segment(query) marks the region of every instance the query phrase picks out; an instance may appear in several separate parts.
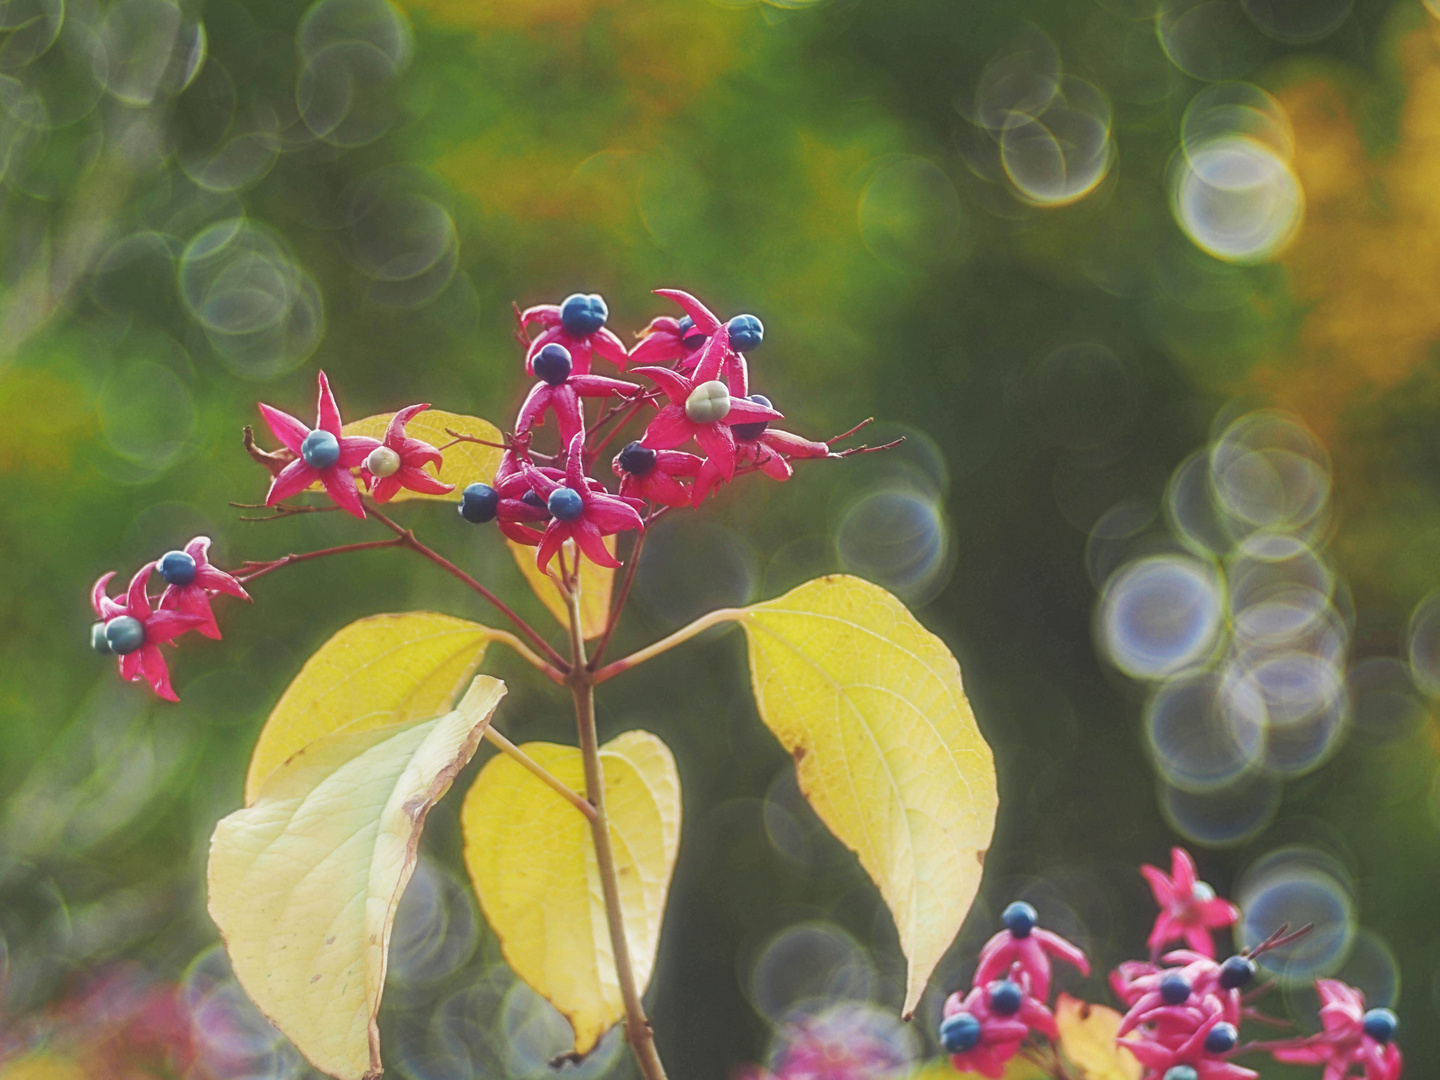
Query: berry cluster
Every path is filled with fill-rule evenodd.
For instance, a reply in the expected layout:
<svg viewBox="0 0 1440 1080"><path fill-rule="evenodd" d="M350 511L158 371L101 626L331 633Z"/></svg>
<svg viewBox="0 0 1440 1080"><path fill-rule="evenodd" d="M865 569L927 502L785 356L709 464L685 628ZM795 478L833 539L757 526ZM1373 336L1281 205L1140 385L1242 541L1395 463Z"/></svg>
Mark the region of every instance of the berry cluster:
<svg viewBox="0 0 1440 1080"><path fill-rule="evenodd" d="M212 565L208 559L209 537L198 536L180 550L171 551L139 568L124 595L118 599L108 596L108 586L115 572L103 574L92 587L92 605L99 621L91 628L91 646L99 653L117 655L121 677L132 682L143 677L161 698L178 701L170 683L168 670L159 646L191 630L216 640L222 637L211 608L211 599L221 593L250 600L242 585L232 576ZM156 603L147 592L151 577L157 571L166 584Z"/></svg>
<svg viewBox="0 0 1440 1080"><path fill-rule="evenodd" d="M641 332L632 351L606 327L609 311L601 296L581 294L517 313L527 373L537 380L524 398L493 479L465 486L457 510L470 523L494 522L511 541L538 548L537 565L544 571L570 540L578 554L608 568L621 566L604 539L624 531L639 531L671 509L696 506L741 472L759 471L779 481L792 476L792 459L839 457L895 445L831 451L833 440L821 443L769 427L782 416L763 395L750 393L747 355L763 342L765 328L754 315L738 315L723 323L692 295L676 290L657 290L685 311L683 318L657 317ZM258 407L281 450L261 451L246 428L246 449L273 474L264 505L283 514L306 510L283 501L319 486L336 507L364 520L369 497L372 511L403 490L439 496L455 489L436 475L444 463L444 449L407 435L407 426L428 404L407 405L389 419L382 438L347 433L327 377L320 371L315 426L263 402ZM205 537L140 569L122 601L105 596L108 574L95 585L93 603L100 622L91 637L96 650L118 654L123 678L145 678L161 697L176 700L159 646L190 630L219 638L208 598L221 592L247 599L242 583L296 559L367 547L405 545L421 549L411 534L379 515L398 535L394 541L352 545L242 567L238 579L208 564ZM614 456L615 494L589 473L602 451L631 421L645 418L644 431ZM560 440L554 454L533 450L534 433L553 412ZM597 356L646 383L591 374ZM168 586L155 605L147 594L147 581L157 567ZM586 398L619 399L587 424ZM485 441L454 432L458 441ZM699 454L679 449L692 441Z"/></svg>
<svg viewBox="0 0 1440 1080"><path fill-rule="evenodd" d="M532 307L519 315L527 373L538 379L521 404L512 436L493 484L473 483L462 492L461 516L477 524L493 520L510 540L537 547L537 564L544 570L568 539L590 560L610 568L620 565L604 544L603 537L646 526L640 512L697 505L740 471L760 471L780 481L792 475L791 459L833 456L829 445L769 428L781 415L763 395L750 394L747 355L763 342L764 327L754 315L738 315L723 323L695 297L678 290L657 290L683 308L684 318L658 317L647 326L631 352L605 327L609 311L599 295L573 294L561 304ZM612 470L621 482L615 495L586 471L617 431L644 409L653 409L641 437L628 443L613 459ZM559 436L559 451L548 466L536 465L532 434L553 412ZM588 429L582 406L584 398L619 400ZM650 385L590 373L596 356ZM593 435L614 423L606 438L592 442ZM704 456L677 449L692 442ZM527 337L533 323L542 329L536 338Z"/></svg>
<svg viewBox="0 0 1440 1080"><path fill-rule="evenodd" d="M1217 962L1211 932L1234 924L1239 911L1197 878L1195 863L1185 850L1174 849L1170 875L1152 866L1141 867L1161 910L1149 937L1150 960L1122 962L1110 975L1111 987L1127 1008L1117 1030L1117 1045L1140 1062L1145 1080L1254 1080L1259 1074L1230 1060L1240 1053L1265 1052L1284 1063L1324 1065L1324 1080L1399 1080L1403 1062L1393 1039L1398 1021L1390 1009L1365 1009L1363 993L1334 979L1318 980L1321 1030L1316 1036L1240 1044L1240 1025L1245 1018L1282 1023L1262 1016L1252 1003L1268 986L1246 993L1257 974L1256 956L1294 940L1309 928L1287 935L1284 926L1257 947ZM1048 1004L1053 956L1089 974L1085 954L1058 935L1039 928L1034 907L1017 900L1003 911L1004 929L983 946L971 991L952 994L945 1004L938 1038L958 1069L1000 1079L1010 1059L1024 1052L1043 1067L1057 1059L1036 1054L1036 1034L1055 1042L1060 1036ZM1180 940L1188 947L1161 954L1164 948Z"/></svg>

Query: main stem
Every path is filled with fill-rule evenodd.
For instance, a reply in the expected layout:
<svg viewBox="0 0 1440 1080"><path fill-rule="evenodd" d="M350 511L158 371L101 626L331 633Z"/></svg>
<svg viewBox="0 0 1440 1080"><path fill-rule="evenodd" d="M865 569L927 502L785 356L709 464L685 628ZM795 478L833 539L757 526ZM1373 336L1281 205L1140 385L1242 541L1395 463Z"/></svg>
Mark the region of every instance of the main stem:
<svg viewBox="0 0 1440 1080"><path fill-rule="evenodd" d="M571 588L567 593L570 621L572 660L568 680L573 695L586 784L586 795L595 810L591 825L615 968L625 1010L625 1033L645 1080L666 1080L666 1074L655 1047L651 1026L646 1016L633 969L624 925L615 860L609 832L594 710L593 675L586 670L586 654L580 614L578 588Z"/></svg>

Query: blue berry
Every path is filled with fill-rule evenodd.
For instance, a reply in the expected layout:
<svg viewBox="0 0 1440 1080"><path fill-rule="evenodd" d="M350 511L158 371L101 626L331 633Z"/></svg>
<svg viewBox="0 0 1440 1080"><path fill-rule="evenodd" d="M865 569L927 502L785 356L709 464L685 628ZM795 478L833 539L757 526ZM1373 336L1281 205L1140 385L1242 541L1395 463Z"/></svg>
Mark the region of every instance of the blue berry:
<svg viewBox="0 0 1440 1080"><path fill-rule="evenodd" d="M1209 1031L1204 1042L1204 1048L1207 1053L1218 1054L1227 1053L1235 1048L1238 1042L1238 1033L1235 1027L1227 1022L1221 1022Z"/></svg>
<svg viewBox="0 0 1440 1080"><path fill-rule="evenodd" d="M696 330L693 318L687 315L679 319L679 332L683 346L691 349L695 348L705 341L708 335Z"/></svg>
<svg viewBox="0 0 1440 1080"><path fill-rule="evenodd" d="M133 652L142 647L145 641L145 626L139 619L125 614L109 620L105 625L104 635L111 650L118 655L125 655Z"/></svg>
<svg viewBox="0 0 1440 1080"><path fill-rule="evenodd" d="M562 325L566 332L576 337L591 334L603 327L608 317L608 309L603 299L597 294L582 294L576 293L566 298L561 304L560 317Z"/></svg>
<svg viewBox="0 0 1440 1080"><path fill-rule="evenodd" d="M552 516L559 521L566 522L575 520L582 515L584 508L584 502L580 493L568 487L561 486L554 490L547 499L547 507Z"/></svg>
<svg viewBox="0 0 1440 1080"><path fill-rule="evenodd" d="M338 462L340 455L340 446L337 437L327 431L317 429L310 432L302 442L301 455L307 465L317 469L325 469L333 466Z"/></svg>
<svg viewBox="0 0 1440 1080"><path fill-rule="evenodd" d="M94 651L101 654L110 654L112 650L106 636L106 630L104 622L98 622L92 625L90 640L91 646Z"/></svg>
<svg viewBox="0 0 1440 1080"><path fill-rule="evenodd" d="M545 501L535 491L527 491L522 496L521 501L531 506L549 513L548 507Z"/></svg>
<svg viewBox="0 0 1440 1080"><path fill-rule="evenodd" d="M764 335L763 323L754 315L742 314L734 317L727 323L730 345L741 353L753 350L762 343Z"/></svg>
<svg viewBox="0 0 1440 1080"><path fill-rule="evenodd" d="M1159 987L1162 999L1168 1005L1180 1005L1189 998L1192 988L1190 982L1179 974L1170 974L1163 978Z"/></svg>
<svg viewBox="0 0 1440 1080"><path fill-rule="evenodd" d="M569 350L557 343L550 343L543 347L535 357L533 363L533 369L536 376L551 385L562 385L572 373L573 361Z"/></svg>
<svg viewBox="0 0 1440 1080"><path fill-rule="evenodd" d="M1398 1026L1398 1019L1394 1012L1385 1008L1375 1008L1366 1012L1363 1017L1363 1032L1380 1044L1388 1044L1395 1036Z"/></svg>
<svg viewBox="0 0 1440 1080"><path fill-rule="evenodd" d="M195 559L185 551L173 550L162 556L158 563L158 569L160 574L168 584L178 586L191 585L195 579L197 566Z"/></svg>
<svg viewBox="0 0 1440 1080"><path fill-rule="evenodd" d="M1220 987L1227 990L1242 988L1248 985L1254 978L1257 972L1255 962L1247 957L1240 955L1233 955L1222 964L1218 980Z"/></svg>
<svg viewBox="0 0 1440 1080"><path fill-rule="evenodd" d="M1183 1064L1174 1066L1167 1070L1163 1077L1163 1080L1198 1080L1198 1072L1193 1066Z"/></svg>
<svg viewBox="0 0 1440 1080"><path fill-rule="evenodd" d="M652 449L645 447L638 441L633 441L624 447L619 454L618 459L620 466L625 472L633 476L642 477L651 472L655 466L657 459L657 452Z"/></svg>
<svg viewBox="0 0 1440 1080"><path fill-rule="evenodd" d="M961 1053L972 1049L978 1044L981 1034L981 1028L977 1019L969 1013L960 1012L943 1019L939 1031L939 1040L945 1051L952 1054Z"/></svg>
<svg viewBox="0 0 1440 1080"><path fill-rule="evenodd" d="M1023 989L1015 982L1008 979L993 981L988 988L990 1010L996 1014L1002 1016L1011 1016L1018 1012L1023 1001Z"/></svg>
<svg viewBox="0 0 1440 1080"><path fill-rule="evenodd" d="M458 512L468 522L479 524L493 520L496 516L500 499L499 493L490 485L477 482L469 485L463 490Z"/></svg>
<svg viewBox="0 0 1440 1080"><path fill-rule="evenodd" d="M1015 901L1006 907L1002 915L1002 922L1015 938L1027 938L1038 922L1038 916L1034 907L1024 901Z"/></svg>
<svg viewBox="0 0 1440 1080"><path fill-rule="evenodd" d="M757 422L732 425L732 431L736 439L743 441L753 441L759 438L768 427L770 421L759 421ZM773 407L771 401L763 395L754 394L749 396L748 400L754 403L768 408Z"/></svg>

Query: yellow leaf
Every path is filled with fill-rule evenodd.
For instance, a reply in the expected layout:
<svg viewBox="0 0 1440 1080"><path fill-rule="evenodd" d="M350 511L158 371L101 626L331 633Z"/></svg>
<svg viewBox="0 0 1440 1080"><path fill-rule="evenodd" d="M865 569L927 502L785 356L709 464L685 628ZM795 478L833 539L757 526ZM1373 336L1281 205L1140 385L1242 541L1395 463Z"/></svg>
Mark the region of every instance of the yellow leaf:
<svg viewBox="0 0 1440 1080"><path fill-rule="evenodd" d="M475 670L495 632L482 625L434 612L372 615L343 627L310 658L277 703L257 741L246 780L246 804L252 803L265 779L291 756L320 737L343 731L355 732L418 719L427 719L447 710Z"/></svg>
<svg viewBox="0 0 1440 1080"><path fill-rule="evenodd" d="M426 815L472 756L505 690L503 682L479 675L455 711L438 718L328 736L313 742L270 775L254 803L219 822L212 840L209 867L209 912L221 931L237 979L258 1007L316 1068L342 1080L378 1077L381 1067L377 1018L395 910L413 871Z"/></svg>
<svg viewBox="0 0 1440 1080"><path fill-rule="evenodd" d="M915 1072L909 1074L906 1080L987 1080L981 1074L972 1072L958 1072L946 1056L928 1062ZM1039 1066L1025 1057L1018 1056L1013 1058L1006 1064L1002 1080L1050 1080L1050 1074Z"/></svg>
<svg viewBox="0 0 1440 1080"><path fill-rule="evenodd" d="M512 969L571 1021L577 1053L586 1054L623 1015L589 823L575 808L508 757L497 756L487 763L467 795L462 812L465 861L483 909ZM681 809L679 781L672 755L658 737L634 730L599 748L630 957L642 992L652 972L669 884L678 849ZM583 767L579 749L547 743L528 743L521 749L577 792L584 790Z"/></svg>
<svg viewBox="0 0 1440 1080"><path fill-rule="evenodd" d="M473 482L492 483L503 452L500 448L469 442L460 442L443 450L444 462L437 475L441 481L455 485L456 493L440 495L425 494L403 489L393 497L392 501L419 499L458 501L458 493ZM499 444L503 441L501 433L493 424L479 418L430 409L416 415L406 426L407 436L427 442L438 448L455 441L446 429ZM393 413L385 413L366 418L344 425L344 434L382 438ZM432 466L425 466L429 471L436 472Z"/></svg>
<svg viewBox="0 0 1440 1080"><path fill-rule="evenodd" d="M1140 1080L1142 1069L1138 1061L1130 1052L1116 1045L1117 1033L1122 1020L1121 1014L1105 1006L1091 1004L1061 993L1057 1000L1055 1014L1060 1036L1059 1045L1066 1058L1079 1069L1084 1080Z"/></svg>
<svg viewBox="0 0 1440 1080"><path fill-rule="evenodd" d="M88 1080L88 1074L80 1063L68 1057L46 1052L42 1052L18 1058L0 1066L0 1080Z"/></svg>
<svg viewBox="0 0 1440 1080"><path fill-rule="evenodd" d="M954 939L979 887L984 856L992 838L997 802L994 762L963 692L958 664L940 639L926 630L894 596L859 578L835 575L811 581L783 596L742 610L737 617L747 632L753 687L761 718L795 760L800 789L833 834L854 851L893 914L909 967L904 1015L911 1015L938 960Z"/></svg>
<svg viewBox="0 0 1440 1080"><path fill-rule="evenodd" d="M615 570L599 566L588 559L581 559L580 579L581 583L581 620L584 637L589 640L603 633L609 614ZM538 569L535 548L507 540L508 545L519 568L538 598L563 626L569 627L568 607L554 579ZM573 542L567 541L564 547L567 560L572 567L577 554ZM614 556L616 548L615 536L604 537L605 548Z"/></svg>

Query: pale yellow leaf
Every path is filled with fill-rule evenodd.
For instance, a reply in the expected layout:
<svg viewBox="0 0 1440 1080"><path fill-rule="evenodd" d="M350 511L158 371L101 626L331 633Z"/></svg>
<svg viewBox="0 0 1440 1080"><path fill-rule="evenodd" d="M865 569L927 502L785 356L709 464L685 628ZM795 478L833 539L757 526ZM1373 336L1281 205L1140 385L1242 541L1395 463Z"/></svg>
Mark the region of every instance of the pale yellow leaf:
<svg viewBox="0 0 1440 1080"><path fill-rule="evenodd" d="M485 626L443 614L416 612L370 616L343 627L313 654L279 700L262 731L253 752L246 783L246 803L252 802L264 781L284 761L319 737L342 731L360 731L406 721L429 718L448 710L475 670L495 632Z"/></svg>
<svg viewBox="0 0 1440 1080"><path fill-rule="evenodd" d="M454 439L446 429L498 444L503 442L502 434L492 423L476 417L429 409L416 415L406 426L407 435L443 449L444 462L437 475L442 482L455 485L455 493L439 495L427 494L402 489L391 500L425 499L458 502L460 491L473 482L492 483L503 453L498 447L463 441L447 447ZM358 435L381 439L394 412L369 417L344 425L343 432L347 435ZM437 473L433 466L425 466L428 472Z"/></svg>
<svg viewBox="0 0 1440 1080"><path fill-rule="evenodd" d="M979 887L984 856L992 838L997 802L994 762L963 692L958 664L940 639L925 629L896 597L861 579L837 575L811 581L778 598L741 610L737 617L747 632L753 687L761 718L795 760L800 789L832 833L855 852L892 912L909 965L904 1014L911 1015L938 960L954 939Z"/></svg>
<svg viewBox="0 0 1440 1080"><path fill-rule="evenodd" d="M67 1056L43 1051L0 1063L0 1080L89 1080L89 1074L79 1062Z"/></svg>
<svg viewBox="0 0 1440 1080"><path fill-rule="evenodd" d="M1115 1042L1122 1019L1121 1014L1105 1006L1091 1004L1061 993L1057 999L1055 1017L1060 1036L1059 1047L1068 1061L1079 1070L1081 1080L1140 1080L1143 1071L1139 1061L1128 1051Z"/></svg>
<svg viewBox="0 0 1440 1080"><path fill-rule="evenodd" d="M609 616L615 571L582 558L580 562L581 597L580 602L582 631L587 641L602 634ZM539 599L563 626L569 627L568 607L554 579L539 570L536 560L536 548L506 540L520 570ZM577 556L574 543L567 541L564 546L567 561L572 567ZM616 548L615 536L608 536L603 539L607 550L614 556ZM552 571L558 572L558 563L551 562Z"/></svg>
<svg viewBox="0 0 1440 1080"><path fill-rule="evenodd" d="M479 675L455 711L438 718L327 736L311 743L268 777L253 804L221 820L213 836L209 864L209 912L221 931L236 977L256 1005L316 1068L342 1080L377 1077L381 1067L377 1018L395 910L413 871L426 815L472 756L505 690L503 682Z"/></svg>
<svg viewBox="0 0 1440 1080"><path fill-rule="evenodd" d="M571 1021L577 1053L585 1054L624 1014L614 963L589 822L570 804L507 756L489 760L467 795L462 812L465 860L484 912L512 969ZM678 849L681 812L679 780L672 755L658 737L634 730L599 748L629 952L642 993L653 968L668 889ZM576 791L584 792L583 764L578 748L531 742L520 749Z"/></svg>

